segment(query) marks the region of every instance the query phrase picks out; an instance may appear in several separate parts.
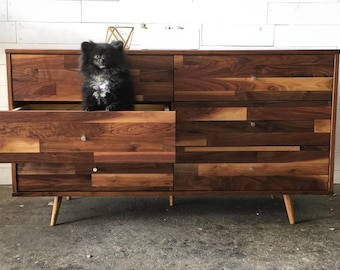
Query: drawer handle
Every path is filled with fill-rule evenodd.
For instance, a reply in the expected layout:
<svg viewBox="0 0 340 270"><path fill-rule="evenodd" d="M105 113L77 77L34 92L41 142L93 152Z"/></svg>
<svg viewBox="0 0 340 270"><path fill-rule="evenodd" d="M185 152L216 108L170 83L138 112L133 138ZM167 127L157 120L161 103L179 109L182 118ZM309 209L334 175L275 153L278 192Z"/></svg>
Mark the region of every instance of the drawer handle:
<svg viewBox="0 0 340 270"><path fill-rule="evenodd" d="M256 123L252 121L251 120L250 125L251 127L255 127L256 125Z"/></svg>
<svg viewBox="0 0 340 270"><path fill-rule="evenodd" d="M257 77L256 76L252 76L251 79L253 80L257 80Z"/></svg>
<svg viewBox="0 0 340 270"><path fill-rule="evenodd" d="M95 173L99 170L98 169L97 167L93 167L92 171Z"/></svg>
<svg viewBox="0 0 340 270"><path fill-rule="evenodd" d="M86 136L84 135L82 135L80 139L82 140L80 141L84 141L83 142L87 140Z"/></svg>
<svg viewBox="0 0 340 270"><path fill-rule="evenodd" d="M249 168L250 172L254 173L255 172L255 168L251 167Z"/></svg>

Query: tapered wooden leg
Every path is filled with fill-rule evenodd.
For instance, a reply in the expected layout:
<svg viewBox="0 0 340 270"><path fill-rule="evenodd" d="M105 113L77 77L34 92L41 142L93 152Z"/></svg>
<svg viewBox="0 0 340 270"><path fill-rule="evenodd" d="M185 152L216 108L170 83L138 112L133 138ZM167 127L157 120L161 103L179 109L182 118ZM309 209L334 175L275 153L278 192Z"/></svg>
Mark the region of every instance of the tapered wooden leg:
<svg viewBox="0 0 340 270"><path fill-rule="evenodd" d="M70 196L66 196L66 200L71 200L73 198Z"/></svg>
<svg viewBox="0 0 340 270"><path fill-rule="evenodd" d="M171 195L169 197L169 205L172 207L174 204L174 197L175 196Z"/></svg>
<svg viewBox="0 0 340 270"><path fill-rule="evenodd" d="M289 221L290 224L294 224L295 223L294 218L294 214L292 202L291 197L290 195L283 195L283 197L287 213Z"/></svg>
<svg viewBox="0 0 340 270"><path fill-rule="evenodd" d="M55 196L54 199L53 206L52 210L51 221L50 225L53 226L56 224L57 219L59 211L62 201L62 196Z"/></svg>

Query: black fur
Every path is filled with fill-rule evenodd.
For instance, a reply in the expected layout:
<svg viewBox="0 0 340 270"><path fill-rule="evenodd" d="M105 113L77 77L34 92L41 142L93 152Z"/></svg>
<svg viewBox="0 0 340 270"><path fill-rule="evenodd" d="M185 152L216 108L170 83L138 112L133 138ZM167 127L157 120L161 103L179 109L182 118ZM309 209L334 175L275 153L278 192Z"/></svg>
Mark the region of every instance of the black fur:
<svg viewBox="0 0 340 270"><path fill-rule="evenodd" d="M89 42L83 42L81 45L80 72L83 78L82 89L82 103L83 109L88 111L99 110L105 110L109 111L120 110L133 110L134 106L135 98L132 86L132 82L127 62L124 53L123 42L119 41L118 42L114 41L110 44L106 43L95 43L91 41Z"/></svg>

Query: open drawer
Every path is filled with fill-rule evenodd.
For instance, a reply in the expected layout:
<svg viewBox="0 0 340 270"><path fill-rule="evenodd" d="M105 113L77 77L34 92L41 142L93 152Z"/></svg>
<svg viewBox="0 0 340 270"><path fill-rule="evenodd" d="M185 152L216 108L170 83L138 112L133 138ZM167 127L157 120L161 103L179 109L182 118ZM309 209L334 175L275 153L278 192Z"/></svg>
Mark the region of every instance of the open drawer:
<svg viewBox="0 0 340 270"><path fill-rule="evenodd" d="M173 189L173 164L175 160L175 111L120 111L112 112L98 111L94 112L74 111L53 111L37 110L27 111L0 112L0 162L9 162L16 163L13 179L13 190L16 195L65 195L83 195L125 191L168 191Z"/></svg>

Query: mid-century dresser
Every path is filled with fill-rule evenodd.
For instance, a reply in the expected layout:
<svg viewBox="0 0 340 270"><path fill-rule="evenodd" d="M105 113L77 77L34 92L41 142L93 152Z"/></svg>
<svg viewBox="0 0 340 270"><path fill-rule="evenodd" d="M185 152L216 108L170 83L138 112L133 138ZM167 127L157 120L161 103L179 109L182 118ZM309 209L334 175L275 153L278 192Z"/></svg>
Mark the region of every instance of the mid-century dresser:
<svg viewBox="0 0 340 270"><path fill-rule="evenodd" d="M210 195L283 195L290 223L294 223L291 194L333 194L335 127L339 50L325 50L215 51L160 51L154 50L126 51L133 79L137 102L135 111L109 112L105 111L87 112L81 110L81 78L79 72L79 50L6 50L8 79L9 111L0 113L0 162L13 162L13 196L55 196L51 225L55 224L63 196L169 196L171 206L175 196Z"/></svg>

